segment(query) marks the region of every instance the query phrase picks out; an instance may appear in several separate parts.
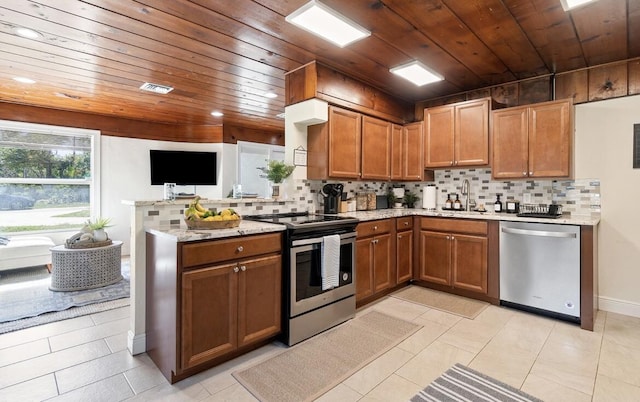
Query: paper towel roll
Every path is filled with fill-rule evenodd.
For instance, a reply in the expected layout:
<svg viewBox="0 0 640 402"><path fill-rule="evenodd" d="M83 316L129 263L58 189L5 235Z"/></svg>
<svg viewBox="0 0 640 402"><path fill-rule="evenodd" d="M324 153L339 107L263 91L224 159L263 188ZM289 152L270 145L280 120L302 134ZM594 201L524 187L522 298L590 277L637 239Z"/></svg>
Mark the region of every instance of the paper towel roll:
<svg viewBox="0 0 640 402"><path fill-rule="evenodd" d="M436 210L436 189L435 185L429 185L423 187L423 209L432 210Z"/></svg>

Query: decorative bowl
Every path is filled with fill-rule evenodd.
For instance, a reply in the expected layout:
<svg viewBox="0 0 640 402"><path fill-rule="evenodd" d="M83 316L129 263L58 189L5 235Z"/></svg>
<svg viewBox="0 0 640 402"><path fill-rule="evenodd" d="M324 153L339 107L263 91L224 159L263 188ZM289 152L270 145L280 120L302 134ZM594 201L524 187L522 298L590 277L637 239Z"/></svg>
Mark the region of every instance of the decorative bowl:
<svg viewBox="0 0 640 402"><path fill-rule="evenodd" d="M214 221L196 220L192 220L184 219L188 229L202 229L206 230L219 229L226 229L238 227L240 225L241 219L231 220Z"/></svg>

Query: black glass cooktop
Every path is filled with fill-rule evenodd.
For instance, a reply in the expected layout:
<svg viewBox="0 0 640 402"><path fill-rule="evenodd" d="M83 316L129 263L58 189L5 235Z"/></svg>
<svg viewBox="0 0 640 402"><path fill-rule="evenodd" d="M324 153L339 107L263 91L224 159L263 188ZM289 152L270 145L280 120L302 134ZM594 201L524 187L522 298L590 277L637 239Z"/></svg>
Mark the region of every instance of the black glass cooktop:
<svg viewBox="0 0 640 402"><path fill-rule="evenodd" d="M272 214L243 216L244 219L273 223L284 224L290 227L297 227L303 225L315 224L316 225L342 223L353 223L357 222L357 219L345 216L329 215L318 214L296 213L284 213L282 214Z"/></svg>

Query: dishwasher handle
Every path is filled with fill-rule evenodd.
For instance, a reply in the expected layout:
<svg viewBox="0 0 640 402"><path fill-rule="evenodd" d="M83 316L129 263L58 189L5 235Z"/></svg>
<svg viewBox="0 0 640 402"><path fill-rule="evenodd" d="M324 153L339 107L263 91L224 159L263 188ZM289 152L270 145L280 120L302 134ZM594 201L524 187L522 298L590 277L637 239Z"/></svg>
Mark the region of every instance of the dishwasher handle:
<svg viewBox="0 0 640 402"><path fill-rule="evenodd" d="M577 238L576 233L562 232L546 231L530 230L526 229L508 228L501 228L502 232L510 234L524 235L545 237L568 238Z"/></svg>

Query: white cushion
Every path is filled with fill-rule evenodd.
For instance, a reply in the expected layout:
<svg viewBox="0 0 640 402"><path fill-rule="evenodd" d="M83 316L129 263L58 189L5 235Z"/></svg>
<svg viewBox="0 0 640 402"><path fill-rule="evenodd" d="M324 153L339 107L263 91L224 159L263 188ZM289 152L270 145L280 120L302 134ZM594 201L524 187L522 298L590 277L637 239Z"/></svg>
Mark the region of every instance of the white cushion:
<svg viewBox="0 0 640 402"><path fill-rule="evenodd" d="M23 236L21 237L12 237L7 245L0 245L0 270L5 270L33 266L51 264L51 255L50 248L56 246L50 238L43 236Z"/></svg>

